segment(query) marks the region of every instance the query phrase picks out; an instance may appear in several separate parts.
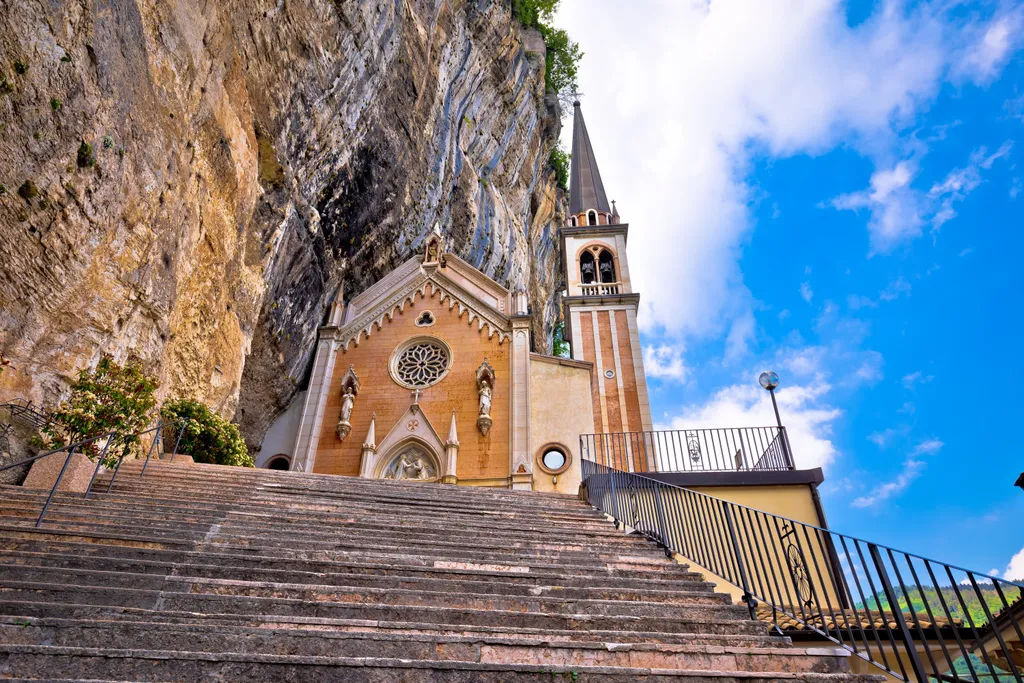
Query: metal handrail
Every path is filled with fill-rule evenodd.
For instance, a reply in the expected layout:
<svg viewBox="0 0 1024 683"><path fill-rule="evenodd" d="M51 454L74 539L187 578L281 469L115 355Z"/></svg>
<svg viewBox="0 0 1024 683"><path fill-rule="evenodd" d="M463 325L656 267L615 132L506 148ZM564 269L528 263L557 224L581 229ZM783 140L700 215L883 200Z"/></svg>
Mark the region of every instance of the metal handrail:
<svg viewBox="0 0 1024 683"><path fill-rule="evenodd" d="M586 434L580 436L582 457L621 470L666 473L691 472L768 471L787 471L795 468L789 447L788 436L784 427L773 426L769 427L690 429Z"/></svg>
<svg viewBox="0 0 1024 683"><path fill-rule="evenodd" d="M67 451L67 455L59 473L49 493L35 524L37 528L41 527L45 516L75 453L82 446L102 439L106 439L102 450L97 459L89 484L84 493L83 498L88 499L93 485L111 444L119 439L123 442L132 437L140 437L155 431L156 435L152 441L140 477L144 475L153 451L157 443L162 441L162 430L165 423L161 417L155 427L139 432L122 436L116 431L111 431L75 442L47 452L38 454L0 467L0 472L29 464L46 457ZM175 448L170 459L172 463L189 418L178 418L174 423L180 423ZM123 448L105 493L110 493L126 452Z"/></svg>
<svg viewBox="0 0 1024 683"><path fill-rule="evenodd" d="M1007 641L1024 643L1024 585L850 536L662 482L640 474L625 472L588 460L582 460L583 495L594 506L613 517L616 522L661 544L668 555L678 554L740 589L753 619L758 601L770 607L775 633L781 633L777 616L782 613L898 679L1024 683L1024 675L1007 646ZM904 643L909 667L898 654L898 643Z"/></svg>

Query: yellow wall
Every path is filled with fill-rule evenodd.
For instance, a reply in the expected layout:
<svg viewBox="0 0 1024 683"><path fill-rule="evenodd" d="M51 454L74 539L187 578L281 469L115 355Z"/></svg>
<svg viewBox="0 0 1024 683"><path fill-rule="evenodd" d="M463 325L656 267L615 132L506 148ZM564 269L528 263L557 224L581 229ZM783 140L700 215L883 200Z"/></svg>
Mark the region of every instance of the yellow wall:
<svg viewBox="0 0 1024 683"><path fill-rule="evenodd" d="M530 435L534 474L534 490L576 494L581 480L581 471L579 453L579 434L593 433L594 428L593 405L591 398L591 371L588 364L532 355L530 363ZM557 483L553 482L553 477L538 465L544 445L557 443L567 448L571 456L569 469L557 476Z"/></svg>

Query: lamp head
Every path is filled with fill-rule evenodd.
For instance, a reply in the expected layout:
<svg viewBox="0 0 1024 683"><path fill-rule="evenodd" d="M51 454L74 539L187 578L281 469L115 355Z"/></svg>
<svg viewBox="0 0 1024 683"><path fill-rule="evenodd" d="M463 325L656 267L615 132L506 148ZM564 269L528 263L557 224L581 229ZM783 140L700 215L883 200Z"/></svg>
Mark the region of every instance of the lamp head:
<svg viewBox="0 0 1024 683"><path fill-rule="evenodd" d="M759 377L759 384L765 389L772 392L779 384L779 376L773 371L767 371L761 373Z"/></svg>

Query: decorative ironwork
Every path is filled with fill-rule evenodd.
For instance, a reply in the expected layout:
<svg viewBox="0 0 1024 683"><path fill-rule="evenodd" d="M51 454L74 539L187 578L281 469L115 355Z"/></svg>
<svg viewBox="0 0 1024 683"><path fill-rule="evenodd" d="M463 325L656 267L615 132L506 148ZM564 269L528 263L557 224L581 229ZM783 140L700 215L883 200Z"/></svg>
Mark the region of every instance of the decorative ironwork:
<svg viewBox="0 0 1024 683"><path fill-rule="evenodd" d="M403 384L409 387L422 388L428 387L440 381L448 371L450 363L450 353L446 346L439 342L431 339L418 339L398 351L393 364L393 372L396 378Z"/></svg>
<svg viewBox="0 0 1024 683"><path fill-rule="evenodd" d="M698 463L702 459L699 439L694 435L687 438L687 446L690 458L694 463Z"/></svg>
<svg viewBox="0 0 1024 683"><path fill-rule="evenodd" d="M787 635L793 629L816 633L900 680L987 683L1024 683L1024 666L1017 658L1018 643L1024 642L1024 584L969 570L751 508L592 461L581 436L582 491L588 503L665 548L666 554L677 554L741 589L752 617L774 622L776 634Z"/></svg>

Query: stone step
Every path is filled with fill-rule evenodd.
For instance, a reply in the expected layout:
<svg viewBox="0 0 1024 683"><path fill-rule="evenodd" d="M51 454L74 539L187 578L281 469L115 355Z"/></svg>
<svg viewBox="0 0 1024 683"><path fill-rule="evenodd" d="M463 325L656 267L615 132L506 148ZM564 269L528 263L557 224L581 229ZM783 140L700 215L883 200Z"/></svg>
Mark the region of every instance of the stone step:
<svg viewBox="0 0 1024 683"><path fill-rule="evenodd" d="M614 572L621 576L677 578L691 575L688 570L667 560L654 562L649 558L629 556L618 558L614 556L600 557L577 556L554 553L529 553L431 552L403 552L401 548L390 550L376 550L369 547L354 547L342 543L320 544L315 548L304 549L294 545L249 545L229 542L211 533L211 538L186 539L134 535L93 530L55 529L38 530L28 525L15 527L0 524L0 536L10 548L13 541L34 538L51 538L88 539L97 544L102 543L106 546L142 545L146 547L185 550L200 549L231 554L246 554L285 558L340 560L355 560L364 562L438 566L463 565L493 565L512 567L511 571L555 570L570 573L585 574Z"/></svg>
<svg viewBox="0 0 1024 683"><path fill-rule="evenodd" d="M240 538L275 536L308 547L312 543L336 542L341 539L377 547L381 537L402 547L461 548L478 548L492 551L511 548L525 550L609 555L627 552L654 557L664 557L663 551L641 537L603 538L583 537L574 538L539 533L524 538L510 530L501 532L464 530L453 524L447 529L431 529L425 534L422 530L365 522L351 518L335 518L314 524L284 524L260 515L229 513L201 520L170 520L152 516L132 515L130 525L125 520L125 510L116 515L116 508L105 508L95 511L81 505L73 507L61 504L51 507L46 518L47 526L81 530L94 527L105 530L116 530L128 527L155 535L194 539L206 536L211 526L217 523L220 537L236 536ZM35 510L23 510L0 505L0 521L13 524L30 522L34 526L37 516Z"/></svg>
<svg viewBox="0 0 1024 683"><path fill-rule="evenodd" d="M508 663L483 663L446 660L424 660L370 657L324 657L263 654L217 653L3 644L0 648L0 671L12 676L30 672L36 675L85 678L103 677L138 681L207 679L263 681L300 680L309 683L343 680L354 683L379 683L383 681L420 681L549 683L558 678L600 683L631 683L645 680L729 683L743 681L748 683L789 682L820 683L872 683L883 679L844 673L773 672L725 672L709 670L689 670Z"/></svg>
<svg viewBox="0 0 1024 683"><path fill-rule="evenodd" d="M1 613L26 616L83 618L76 608L101 608L100 613L113 614L125 609L241 616L272 615L284 617L319 617L376 621L411 621L451 626L511 626L544 629L567 630L653 631L672 633L690 633L758 635L765 632L765 625L733 613L718 613L718 608L701 613L693 608L680 608L665 616L649 616L575 613L566 608L563 612L546 612L503 610L492 607L478 609L462 607L455 603L447 605L398 605L383 603L350 604L338 602L313 602L290 598L257 597L200 593L167 593L81 586L42 585L20 586L6 581L0 588Z"/></svg>
<svg viewBox="0 0 1024 683"><path fill-rule="evenodd" d="M588 599L565 599L551 595L523 596L516 595L433 592L393 588L343 587L318 585L270 583L174 576L162 577L161 585L151 588L117 585L109 574L98 578L112 583L79 584L68 581L36 581L0 580L0 597L6 600L37 600L160 609L163 605L170 609L205 612L295 614L314 615L325 610L333 610L344 618L374 618L356 614L363 608L373 613L392 610L449 610L454 614L461 610L477 613L538 614L548 618L638 618L687 622L702 620L737 621L750 619L746 606L728 604L724 601L675 603Z"/></svg>
<svg viewBox="0 0 1024 683"><path fill-rule="evenodd" d="M60 542L29 538L7 540L7 548L0 550L0 562L17 563L34 556L54 567L129 567L133 570L167 574L178 568L183 572L211 572L221 579L225 573L239 579L254 580L271 580L276 577L308 577L313 582L332 575L375 577L394 580L407 576L421 579L495 581L534 587L549 585L634 590L673 591L703 591L713 588L699 573L687 571L669 574L607 569L599 573L563 566L495 565L476 563L452 563L436 560L412 562L382 564L343 557L333 559L304 556L273 556L109 546L93 543Z"/></svg>
<svg viewBox="0 0 1024 683"><path fill-rule="evenodd" d="M318 574L303 575L290 572L263 573L258 576L241 576L234 569L203 566L172 565L165 567L163 572L141 571L137 564L107 559L91 563L81 558L67 558L67 562L55 562L47 555L41 562L39 558L20 558L17 563L0 553L0 580L49 583L64 583L157 589L161 589L168 580L232 580L248 582L315 586L353 590L386 590L395 589L448 594L496 594L510 596L545 596L571 600L606 600L656 602L666 604L729 604L728 596L714 592L710 585L694 590L641 590L626 587L608 588L590 586L532 585L494 579L471 579L467 577L442 579L408 575Z"/></svg>
<svg viewBox="0 0 1024 683"><path fill-rule="evenodd" d="M397 515L382 515L379 510L304 511L286 514L276 509L260 509L250 506L239 509L226 505L204 510L186 511L180 506L154 506L151 499L111 500L101 494L94 494L90 501L77 496L57 496L47 516L60 515L71 518L80 516L98 520L121 519L130 514L133 519L168 523L209 523L226 519L256 523L265 528L316 530L343 524L352 529L374 529L396 534L412 533L406 520ZM475 516L470 527L475 534L496 539L514 538L520 540L560 538L578 543L611 544L621 547L642 541L638 538L624 537L602 520L583 526L556 527L548 525L502 523L487 517ZM41 495L11 493L0 502L0 515L35 518L45 498ZM441 518L418 518L415 531L426 536L437 535L450 536L452 529L458 527L460 520L449 517Z"/></svg>
<svg viewBox="0 0 1024 683"><path fill-rule="evenodd" d="M551 640L547 638L513 636L449 635L429 633L336 632L324 629L268 629L154 622L128 622L69 620L32 620L15 617L0 617L0 643L68 647L102 648L129 642L133 650L163 650L185 652L223 652L307 656L394 658L410 660L444 660L483 663L510 663L527 661L557 666L588 666L675 669L828 672L847 672L845 650L831 648L755 647L724 644Z"/></svg>

